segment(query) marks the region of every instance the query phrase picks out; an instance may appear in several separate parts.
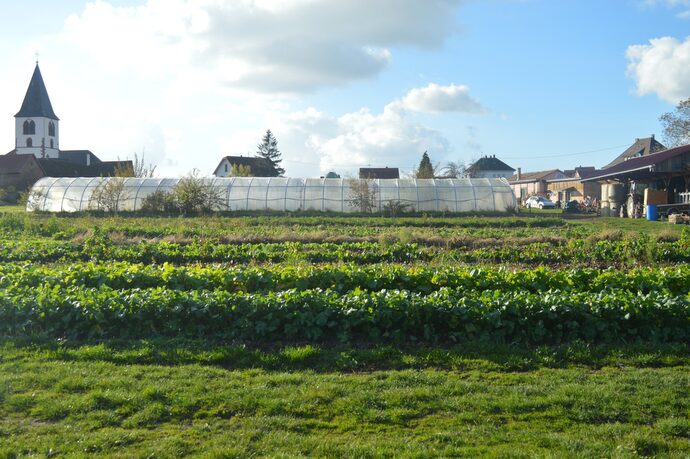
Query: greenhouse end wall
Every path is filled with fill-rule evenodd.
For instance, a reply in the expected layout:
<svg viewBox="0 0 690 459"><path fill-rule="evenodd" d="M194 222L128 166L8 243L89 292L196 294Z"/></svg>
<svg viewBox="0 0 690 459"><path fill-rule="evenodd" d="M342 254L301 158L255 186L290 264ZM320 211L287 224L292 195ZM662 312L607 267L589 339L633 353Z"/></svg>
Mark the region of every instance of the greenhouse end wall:
<svg viewBox="0 0 690 459"><path fill-rule="evenodd" d="M354 187L363 186L375 190L371 199L374 210L382 211L391 203L399 203L409 211L426 212L513 212L517 204L514 193L505 179L378 179L374 180L340 179L226 177L201 179L205 186L213 187L221 198L217 211L296 211L305 210L343 212L360 212L358 206L352 203ZM123 184L117 207L118 211L140 211L147 196L157 191L172 192L181 179L177 178L42 178L32 187L27 204L27 211L68 212L100 210L93 194L109 181L118 180Z"/></svg>

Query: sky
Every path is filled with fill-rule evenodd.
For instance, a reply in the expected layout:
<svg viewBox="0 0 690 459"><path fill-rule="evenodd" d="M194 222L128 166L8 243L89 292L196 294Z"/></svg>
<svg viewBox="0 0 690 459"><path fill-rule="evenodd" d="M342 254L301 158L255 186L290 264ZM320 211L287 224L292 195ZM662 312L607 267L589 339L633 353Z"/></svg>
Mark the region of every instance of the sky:
<svg viewBox="0 0 690 459"><path fill-rule="evenodd" d="M31 3L0 0L0 55L4 64L0 103L0 151L14 149L14 114L19 110L37 59L60 125L61 149L88 149L104 160L133 158L135 153L157 167L157 176L181 176L197 169L201 175L210 175L225 155L253 156L265 131L270 128L277 138L287 176L314 177L334 171L344 176L356 175L359 167L399 167L403 175L410 173L427 150L434 164L468 163L485 155L495 155L514 168L528 171L605 165L638 138L662 134L658 117L690 95L690 0L59 0L35 0Z"/></svg>

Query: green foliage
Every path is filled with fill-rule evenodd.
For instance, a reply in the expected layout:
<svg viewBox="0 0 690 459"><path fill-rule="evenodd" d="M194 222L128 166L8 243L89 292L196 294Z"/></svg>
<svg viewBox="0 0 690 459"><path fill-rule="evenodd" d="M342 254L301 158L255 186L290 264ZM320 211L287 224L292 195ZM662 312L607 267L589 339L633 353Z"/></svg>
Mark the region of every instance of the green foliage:
<svg viewBox="0 0 690 459"><path fill-rule="evenodd" d="M194 170L188 175L177 182L172 191L173 200L182 214L191 214L206 213L220 209L223 205L223 195L222 191L213 187L211 183L205 180L198 175L198 171Z"/></svg>
<svg viewBox="0 0 690 459"><path fill-rule="evenodd" d="M591 342L681 342L690 339L690 301L687 297L663 293L626 292L621 290L605 290L600 293L563 291L551 289L537 293L525 291L476 290L442 287L428 293L417 293L406 290L365 291L359 288L344 292L307 288L309 283L297 281L298 288L258 294L220 290L202 290L203 280L197 283L169 278L172 288L162 287L139 288L136 279L129 284L126 295L108 286L104 278L97 287L50 285L15 285L3 288L0 303L0 336L41 336L72 339L107 338L144 338L150 336L222 337L235 340L271 342L275 341L322 342L336 339L342 342L370 341L415 342L463 342L476 340L496 342L558 343L580 340Z"/></svg>
<svg viewBox="0 0 690 459"><path fill-rule="evenodd" d="M228 176L235 177L250 177L253 175L250 165L233 164L229 173Z"/></svg>
<svg viewBox="0 0 690 459"><path fill-rule="evenodd" d="M422 156L422 158L418 167L415 174L415 178L420 179L433 179L435 175L434 168L428 154L426 150Z"/></svg>
<svg viewBox="0 0 690 459"><path fill-rule="evenodd" d="M156 190L145 197L141 205L141 211L147 213L171 213L177 211L177 206L173 194L163 190Z"/></svg>
<svg viewBox="0 0 690 459"><path fill-rule="evenodd" d="M391 217L397 217L404 213L409 212L413 209L411 204L395 200L389 200L384 204L383 209L385 214Z"/></svg>

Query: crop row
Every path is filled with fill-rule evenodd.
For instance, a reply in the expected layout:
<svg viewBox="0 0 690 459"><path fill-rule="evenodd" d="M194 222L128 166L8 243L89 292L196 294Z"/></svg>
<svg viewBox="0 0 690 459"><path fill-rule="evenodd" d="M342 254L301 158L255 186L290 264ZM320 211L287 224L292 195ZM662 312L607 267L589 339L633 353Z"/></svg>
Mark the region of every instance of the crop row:
<svg viewBox="0 0 690 459"><path fill-rule="evenodd" d="M557 292L542 293L486 291L472 292L443 288L428 295L403 291L366 292L357 290L343 294L337 292L319 290L269 292L263 295L220 291L177 291L164 288L120 291L107 288L55 287L12 287L0 291L0 335L73 339L124 338L145 338L167 336L259 342L352 342L361 340L402 342L463 342L469 340L486 340L495 342L558 343L579 339L591 342L690 341L690 302L686 296L673 296L662 293L636 294L619 291L595 293Z"/></svg>
<svg viewBox="0 0 690 459"><path fill-rule="evenodd" d="M421 218L417 217L392 218L376 217L355 217L338 214L331 216L289 216L281 213L275 216L259 216L255 215L243 217L236 212L232 218L219 217L189 218L158 218L142 217L138 214L119 219L107 218L96 219L87 215L50 216L34 214L4 213L0 211L0 234L13 235L35 235L74 234L85 229L92 229L96 224L108 230L121 232L129 236L160 237L175 235L199 236L214 234L228 234L228 228L280 228L312 230L338 229L343 233L356 228L359 234L377 234L380 228L418 228L451 229L458 228L473 229L484 228L493 230L502 229L512 230L516 229L561 228L568 226L567 222L561 218L539 217L489 217L469 216L444 218L440 217Z"/></svg>
<svg viewBox="0 0 690 459"><path fill-rule="evenodd" d="M232 244L196 240L186 244L162 241L151 242L147 241L136 244L118 244L103 236L87 238L84 242L71 242L40 239L0 242L0 261L32 261L36 262L106 260L148 263L161 262L183 263L204 262L242 263L289 262L324 263L340 262L363 264L390 262L402 263L435 260L451 262L515 263L534 264L578 263L582 264L601 263L669 263L690 261L690 241L683 239L671 242L657 242L644 237L591 243L583 240L575 240L565 244L535 243L522 246L502 245L472 249L460 248L426 247L415 243L409 244L402 243L384 244L375 242L317 243L286 242L282 243Z"/></svg>
<svg viewBox="0 0 690 459"><path fill-rule="evenodd" d="M21 287L31 288L60 286L65 287L73 286L91 288L104 286L114 289L145 289L161 287L174 290L222 290L230 292L261 293L271 291L321 289L344 293L358 289L371 291L388 290L405 290L418 293L429 293L445 287L465 291L491 290L504 292L523 291L535 293L553 290L568 292L599 292L611 290L621 290L640 293L663 292L673 295L684 295L690 293L690 265L656 268L636 268L626 271L610 269L580 268L557 270L541 267L519 270L489 267L433 267L390 265L341 265L244 267L199 265L179 266L168 264L155 265L133 264L125 262L107 263L80 262L67 265L39 265L10 263L0 266L0 288Z"/></svg>

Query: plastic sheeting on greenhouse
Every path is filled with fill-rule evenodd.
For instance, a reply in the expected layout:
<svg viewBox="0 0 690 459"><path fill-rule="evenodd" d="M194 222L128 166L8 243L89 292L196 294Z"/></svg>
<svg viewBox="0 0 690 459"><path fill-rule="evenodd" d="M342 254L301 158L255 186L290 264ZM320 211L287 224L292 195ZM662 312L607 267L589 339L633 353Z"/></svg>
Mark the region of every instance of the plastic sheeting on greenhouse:
<svg viewBox="0 0 690 459"><path fill-rule="evenodd" d="M307 210L344 212L359 212L357 206L352 204L353 183L362 181L358 179L327 179L305 178L226 177L202 179L205 185L215 188L222 199L218 211L236 211L257 210L292 211ZM390 203L399 203L407 206L408 210L420 212L470 212L475 211L504 212L517 208L515 195L505 179L474 178L470 179L385 179L365 180L375 190L373 208L381 211ZM125 188L119 195L118 211L140 211L147 196L157 191L172 192L180 178L50 178L46 177L36 182L32 189L27 206L27 210L54 212L70 212L99 210L93 198L94 192L109 180L122 180Z"/></svg>

